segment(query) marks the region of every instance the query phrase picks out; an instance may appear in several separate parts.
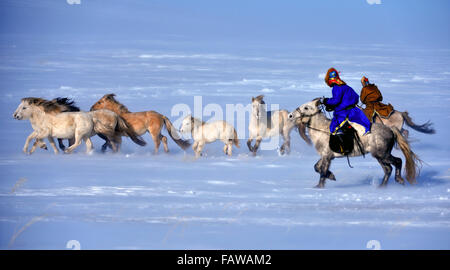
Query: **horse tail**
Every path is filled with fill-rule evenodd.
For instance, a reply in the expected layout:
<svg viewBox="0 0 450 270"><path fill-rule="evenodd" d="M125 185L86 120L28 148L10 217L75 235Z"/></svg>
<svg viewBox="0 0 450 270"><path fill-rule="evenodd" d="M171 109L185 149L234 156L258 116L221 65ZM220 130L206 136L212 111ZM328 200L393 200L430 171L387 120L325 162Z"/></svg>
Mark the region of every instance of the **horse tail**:
<svg viewBox="0 0 450 270"><path fill-rule="evenodd" d="M167 130L170 136L178 146L182 148L183 150L187 149L190 145L190 143L186 140L181 139L181 138L177 131L173 126L173 125L169 119L166 116L162 115L161 115Z"/></svg>
<svg viewBox="0 0 450 270"><path fill-rule="evenodd" d="M234 135L233 142L237 148L240 148L238 136L236 131L234 128Z"/></svg>
<svg viewBox="0 0 450 270"><path fill-rule="evenodd" d="M147 144L146 143L134 130L120 115L117 115L117 122L116 131L122 133L126 133L130 138L133 142L141 146L145 146Z"/></svg>
<svg viewBox="0 0 450 270"><path fill-rule="evenodd" d="M416 178L419 172L420 166L422 162L416 154L412 151L410 146L408 142L403 136L400 131L395 127L390 128L393 132L397 143L404 155L406 160L405 170L406 174L406 178L410 184L415 184L416 182Z"/></svg>
<svg viewBox="0 0 450 270"><path fill-rule="evenodd" d="M311 140L306 133L306 125L304 124L299 120L297 120L296 123L296 125L298 129L300 137L309 145L312 145L312 141Z"/></svg>
<svg viewBox="0 0 450 270"><path fill-rule="evenodd" d="M418 125L413 122L409 115L407 111L401 113L404 119L404 120L408 126L419 132L429 134L433 134L436 132L434 128L432 128L432 123L429 121L421 125Z"/></svg>

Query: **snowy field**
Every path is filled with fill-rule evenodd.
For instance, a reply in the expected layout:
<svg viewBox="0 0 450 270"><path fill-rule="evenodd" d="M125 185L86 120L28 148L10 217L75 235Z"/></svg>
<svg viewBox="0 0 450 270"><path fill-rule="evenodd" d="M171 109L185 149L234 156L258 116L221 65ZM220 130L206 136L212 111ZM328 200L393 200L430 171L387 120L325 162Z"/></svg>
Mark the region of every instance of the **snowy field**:
<svg viewBox="0 0 450 270"><path fill-rule="evenodd" d="M173 38L146 40L130 43L115 41L94 42L31 40L17 44L7 39L2 40L0 54L0 141L0 249L65 249L69 240L77 240L83 249L365 249L369 240L378 240L382 249L450 249L450 160L449 151L450 53L449 49L379 44L354 44L337 48L327 44L288 44L282 47L268 44L203 44L200 49L197 43ZM253 96L264 94L267 105L274 104L290 111L315 97L331 95L323 80L326 71L331 65L341 71L342 78L359 93L360 89L359 79L364 75L379 86L386 102L391 102L398 111L408 110L416 124L431 120L438 133L428 136L410 129L413 150L425 161L416 186L400 186L391 178L387 189L376 188L384 174L381 168L372 157L350 159L354 169L349 168L345 159L332 161L331 169L337 177L337 182L327 181L325 190L314 189L319 177L312 167L320 156L301 140L296 130L291 133L292 153L288 156L279 156L276 150L260 151L256 158L249 155L245 139L241 139L241 149L235 149L231 158L224 156L220 142L205 146L205 155L194 162L192 149L182 150L168 136L170 153L152 154L154 147L148 134L143 136L148 145L140 148L125 137L121 153L100 153L101 139L94 137L95 153L86 156L84 143L71 156L38 149L31 157L21 153L24 142L31 130L30 122L14 120L12 114L22 97L32 96L47 98L66 96L73 98L82 109L86 110L104 94L112 93L132 111L155 110L167 116L174 122L181 116L170 114L174 104L186 104L193 109L194 96L202 96L203 107L215 102L225 110L226 104L248 104ZM404 158L399 150L394 150L394 155Z"/></svg>

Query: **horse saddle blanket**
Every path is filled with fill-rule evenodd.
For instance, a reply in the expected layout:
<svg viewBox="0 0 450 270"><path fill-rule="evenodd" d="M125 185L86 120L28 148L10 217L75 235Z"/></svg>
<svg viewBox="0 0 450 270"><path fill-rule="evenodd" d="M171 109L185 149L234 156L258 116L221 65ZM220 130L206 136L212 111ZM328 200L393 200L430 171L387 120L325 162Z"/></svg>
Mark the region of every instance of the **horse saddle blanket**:
<svg viewBox="0 0 450 270"><path fill-rule="evenodd" d="M330 149L335 152L343 155L347 155L351 153L353 151L355 143L356 136L358 136L357 131L352 127L348 121L346 123L341 126L339 130L335 135L331 134L330 136L329 145Z"/></svg>

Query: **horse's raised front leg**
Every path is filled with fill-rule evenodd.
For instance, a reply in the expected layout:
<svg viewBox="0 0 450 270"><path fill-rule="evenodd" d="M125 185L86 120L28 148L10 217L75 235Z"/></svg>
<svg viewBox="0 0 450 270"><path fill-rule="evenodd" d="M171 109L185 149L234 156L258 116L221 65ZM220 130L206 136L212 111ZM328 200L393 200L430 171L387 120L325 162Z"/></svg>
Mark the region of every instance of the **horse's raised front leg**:
<svg viewBox="0 0 450 270"><path fill-rule="evenodd" d="M35 138L37 137L37 133L38 132L34 131L27 137L25 144L23 148L23 152L26 154L28 153L28 149L30 141Z"/></svg>

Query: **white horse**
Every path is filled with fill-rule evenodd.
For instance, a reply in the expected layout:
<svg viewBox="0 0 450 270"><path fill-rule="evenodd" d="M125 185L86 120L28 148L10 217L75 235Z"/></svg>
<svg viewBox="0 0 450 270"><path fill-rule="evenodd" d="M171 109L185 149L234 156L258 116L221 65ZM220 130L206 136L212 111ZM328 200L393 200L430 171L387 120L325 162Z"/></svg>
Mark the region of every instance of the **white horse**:
<svg viewBox="0 0 450 270"><path fill-rule="evenodd" d="M239 142L238 138L237 133L233 126L224 121L215 121L207 123L191 116L190 114L183 119L182 124L180 130L181 133L191 133L194 142L192 147L195 153L196 157L200 156L203 148L206 143L211 143L217 140L221 140L225 145L223 150L226 155L231 156L232 154L232 148L233 142L237 148L239 146Z"/></svg>
<svg viewBox="0 0 450 270"><path fill-rule="evenodd" d="M360 136L361 148L355 147L349 156L358 156L371 153L374 158L377 159L384 171L385 175L380 186L386 186L392 171L392 164L395 168L395 181L404 185L404 180L401 176L402 162L400 158L396 157L391 154L392 149L395 143L397 143L405 158L406 177L409 183L414 184L418 171L421 162L419 158L412 150L408 142L396 127L389 127L378 123L374 123L371 128L371 133L363 136L364 128L360 125L356 123L351 123ZM327 118L320 108L321 104L320 99L318 98L302 105L288 115L290 119L300 119L308 129L312 142L321 158L314 166L315 171L320 174L320 179L317 188L324 188L326 179L336 180L335 176L329 169L331 162L334 158L344 157L344 155L333 152L329 145L330 134L329 129L331 120Z"/></svg>
<svg viewBox="0 0 450 270"><path fill-rule="evenodd" d="M289 120L288 117L289 112L286 110L266 111L266 105L263 99L263 94L256 97L252 97L252 111L249 126L249 138L247 142L247 145L250 151L255 155L263 138L265 138L282 135L284 140L283 144L280 149L281 154L290 154L290 132L295 126L299 127L300 134L302 137L302 128L294 121ZM256 141L254 146L251 145L254 138Z"/></svg>
<svg viewBox="0 0 450 270"><path fill-rule="evenodd" d="M51 113L46 112L44 105L36 105L36 98L24 98L14 112L13 117L18 120L29 119L34 131L27 137L23 150L26 153L31 154L35 151L36 147L43 144L43 139L47 137L56 155L59 152L56 146L53 138L70 139L75 139L74 144L65 150L66 153L71 153L74 149L80 145L83 139L86 144L88 153L91 153L93 147L90 138L96 134L96 127L106 133L114 133L116 128L103 125L101 119L106 116L114 117L118 115L108 110L102 110L98 113L92 112L63 112L55 115ZM29 152L28 151L29 144L32 139L37 139Z"/></svg>

